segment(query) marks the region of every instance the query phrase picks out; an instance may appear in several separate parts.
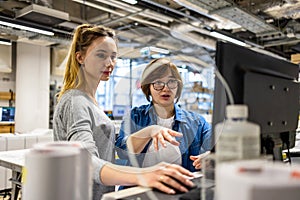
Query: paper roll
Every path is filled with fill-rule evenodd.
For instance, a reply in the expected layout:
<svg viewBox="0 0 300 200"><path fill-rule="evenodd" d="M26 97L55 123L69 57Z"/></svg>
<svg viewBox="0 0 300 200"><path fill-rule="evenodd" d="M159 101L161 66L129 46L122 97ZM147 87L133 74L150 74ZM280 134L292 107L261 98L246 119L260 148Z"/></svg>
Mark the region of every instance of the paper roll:
<svg viewBox="0 0 300 200"><path fill-rule="evenodd" d="M226 162L218 164L216 170L216 199L221 200L230 200L234 199L251 200L281 200L285 199L292 200L299 200L300 194L300 167L296 165L290 166L283 163L270 161L270 162L262 160L246 160L242 161L238 161Z"/></svg>
<svg viewBox="0 0 300 200"><path fill-rule="evenodd" d="M92 183L93 185L92 176L93 172L92 171L91 157L89 152L87 150L83 143L74 141L59 141L55 142L41 143L35 145L34 148L48 147L55 148L61 148L59 147L68 148L77 148L80 152L78 157L76 161L76 200L91 200L92 198Z"/></svg>
<svg viewBox="0 0 300 200"><path fill-rule="evenodd" d="M23 190L22 199L27 200L54 200L52 199L60 200L64 200L68 199L73 200L76 196L76 187L73 185L76 181L76 176L73 175L76 174L76 160L79 154L79 150L74 148L45 148L41 149L33 149L28 152L25 156L25 176L23 184Z"/></svg>

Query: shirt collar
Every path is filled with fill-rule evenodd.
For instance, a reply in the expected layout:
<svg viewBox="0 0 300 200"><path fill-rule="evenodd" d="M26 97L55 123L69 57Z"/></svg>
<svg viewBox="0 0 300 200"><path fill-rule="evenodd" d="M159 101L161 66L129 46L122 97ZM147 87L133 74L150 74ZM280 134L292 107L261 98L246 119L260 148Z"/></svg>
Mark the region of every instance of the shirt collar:
<svg viewBox="0 0 300 200"><path fill-rule="evenodd" d="M186 122L186 120L184 116L183 111L177 104L174 105L175 111L175 115L174 119L175 121ZM146 115L149 111L149 115L151 112L151 116L154 116L155 111L154 108L152 100L151 103L146 107L145 111Z"/></svg>
<svg viewBox="0 0 300 200"><path fill-rule="evenodd" d="M186 122L185 115L184 117L183 111L176 103L174 107L175 109L175 118L173 118L177 121L184 122Z"/></svg>

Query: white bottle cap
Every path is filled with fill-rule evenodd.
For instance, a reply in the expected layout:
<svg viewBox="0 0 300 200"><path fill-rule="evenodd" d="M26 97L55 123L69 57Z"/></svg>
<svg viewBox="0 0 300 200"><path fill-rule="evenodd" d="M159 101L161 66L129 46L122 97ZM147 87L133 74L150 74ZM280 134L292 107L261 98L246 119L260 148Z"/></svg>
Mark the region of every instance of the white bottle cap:
<svg viewBox="0 0 300 200"><path fill-rule="evenodd" d="M248 109L247 105L242 105L243 104L239 105L227 105L226 108L226 117L229 118L247 118L248 116Z"/></svg>

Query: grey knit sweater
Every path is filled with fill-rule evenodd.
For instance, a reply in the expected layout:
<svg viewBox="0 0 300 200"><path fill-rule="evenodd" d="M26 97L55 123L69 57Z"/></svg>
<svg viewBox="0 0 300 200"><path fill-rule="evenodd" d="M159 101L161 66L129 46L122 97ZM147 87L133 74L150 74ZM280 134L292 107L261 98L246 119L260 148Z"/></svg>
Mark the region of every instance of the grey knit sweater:
<svg viewBox="0 0 300 200"><path fill-rule="evenodd" d="M104 165L108 162L114 162L114 152L115 131L113 123L111 121L99 107L93 103L92 99L82 91L75 89L71 89L64 94L57 105L56 104L53 120L53 128L54 140L58 141L62 140L67 141L79 141L84 143L88 147L88 151L93 155L94 180L93 185L93 200L100 200L103 194L104 193L114 191L114 187L102 185L99 177L99 173Z"/></svg>

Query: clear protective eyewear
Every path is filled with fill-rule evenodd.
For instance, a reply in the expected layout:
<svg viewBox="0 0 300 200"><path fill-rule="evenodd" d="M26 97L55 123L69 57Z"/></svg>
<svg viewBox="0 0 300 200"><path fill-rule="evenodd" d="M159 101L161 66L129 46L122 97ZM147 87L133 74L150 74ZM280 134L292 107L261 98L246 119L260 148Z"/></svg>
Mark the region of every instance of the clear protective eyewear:
<svg viewBox="0 0 300 200"><path fill-rule="evenodd" d="M158 91L159 91L163 90L166 85L168 85L166 86L170 89L174 89L178 87L179 83L179 81L174 79L169 80L167 83L161 81L157 81L150 84L152 84L154 89Z"/></svg>

